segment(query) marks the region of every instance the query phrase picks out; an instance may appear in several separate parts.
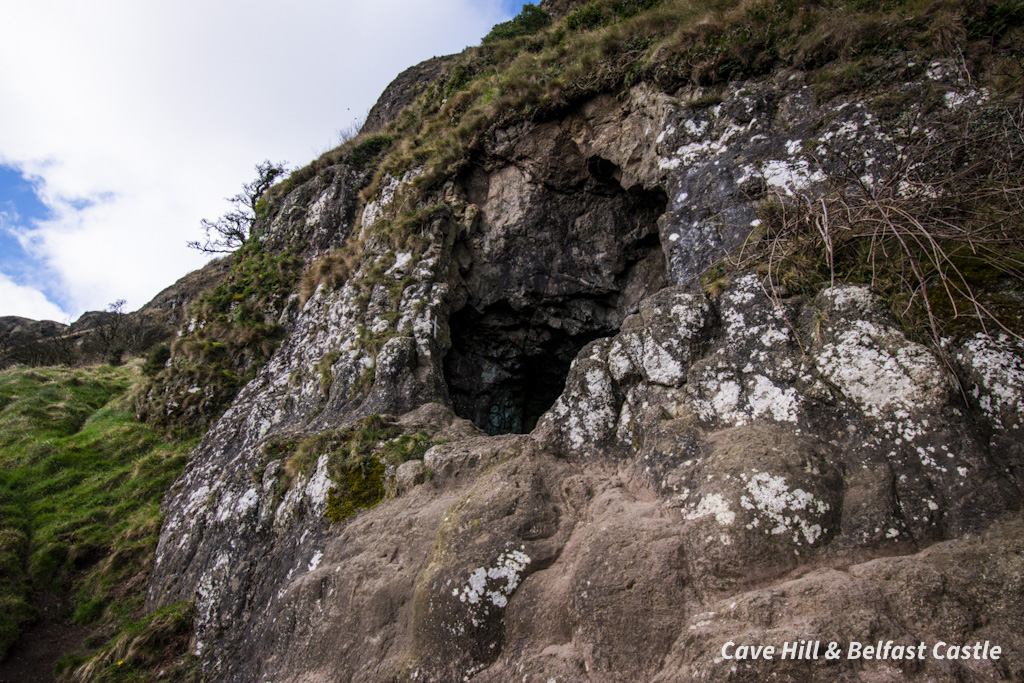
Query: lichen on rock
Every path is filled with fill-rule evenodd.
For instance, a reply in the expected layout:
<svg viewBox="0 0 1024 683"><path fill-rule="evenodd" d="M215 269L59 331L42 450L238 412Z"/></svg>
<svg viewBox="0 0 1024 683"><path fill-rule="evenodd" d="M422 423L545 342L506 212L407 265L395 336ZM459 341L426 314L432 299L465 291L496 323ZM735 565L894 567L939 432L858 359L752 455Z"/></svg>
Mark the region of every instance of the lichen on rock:
<svg viewBox="0 0 1024 683"><path fill-rule="evenodd" d="M282 231L299 221L316 239L345 241L325 264L341 269L317 282L289 323L289 334L198 445L188 470L169 494L148 604L196 598L196 651L213 679L482 680L677 680L785 676L795 679L878 677L874 664L813 670L762 664L727 670L714 654L724 641L743 637L956 639L998 637L1019 660L1020 600L1008 596L971 608L972 584L943 558L997 557L998 572L978 583L989 596L1011 592L1021 562L1003 542L1017 532L1024 481L1020 407L1024 384L1024 347L1015 339L973 333L937 349L916 341L868 286L837 281L810 291L783 291L755 267L720 270L705 292L698 275L747 239L772 193L800 200L822 190L844 159L868 188L898 156L880 116L851 96L818 99L803 74L781 73L668 95L646 82L525 117L499 119L473 139L473 152L443 173L418 156L378 168L360 213L351 209L353 190L334 169L292 187L273 223ZM405 75L388 102L415 108L438 93L419 78L455 78L440 61ZM951 621L920 610L949 584ZM968 669L921 663L919 679L962 675ZM357 438L354 432L377 414L389 430ZM969 92L951 71L936 76L949 92ZM377 125L395 120L387 102ZM1022 669L983 669L1010 678ZM844 156L815 155L820 144ZM985 613L992 626L962 615Z"/></svg>

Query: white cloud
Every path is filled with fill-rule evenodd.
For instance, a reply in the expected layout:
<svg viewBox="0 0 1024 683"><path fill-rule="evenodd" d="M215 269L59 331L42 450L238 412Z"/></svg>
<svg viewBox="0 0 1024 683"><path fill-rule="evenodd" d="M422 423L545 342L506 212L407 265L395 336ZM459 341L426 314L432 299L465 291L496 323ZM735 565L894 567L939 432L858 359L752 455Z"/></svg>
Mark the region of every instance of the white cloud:
<svg viewBox="0 0 1024 683"><path fill-rule="evenodd" d="M223 199L236 193L263 158L303 165L329 144L337 130L362 117L394 75L418 61L477 43L492 25L506 18L499 0L298 0L289 4L264 0L92 0L37 0L6 5L0 40L0 161L38 177L43 201L55 212L52 220L21 227L23 246L54 273L53 298L74 315L124 297L134 309L204 260L184 244L199 237L199 219L217 217L228 208ZM0 297L0 316L13 310L10 297Z"/></svg>
<svg viewBox="0 0 1024 683"><path fill-rule="evenodd" d="M2 316L18 316L38 320L51 320L59 322L67 322L67 316L59 307L47 300L43 294L35 289L18 285L0 272L0 302L4 302Z"/></svg>

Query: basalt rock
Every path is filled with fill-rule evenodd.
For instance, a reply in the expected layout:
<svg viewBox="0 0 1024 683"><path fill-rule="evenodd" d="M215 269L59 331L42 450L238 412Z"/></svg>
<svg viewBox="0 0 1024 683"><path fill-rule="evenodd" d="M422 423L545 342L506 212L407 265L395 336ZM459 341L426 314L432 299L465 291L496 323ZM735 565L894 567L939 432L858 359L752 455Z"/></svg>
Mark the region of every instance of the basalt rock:
<svg viewBox="0 0 1024 683"><path fill-rule="evenodd" d="M584 103L555 120L522 122L495 131L452 180L424 194L415 186L416 171L386 180L360 213L343 168L335 168L294 189L265 239L308 234L321 249L357 235L365 241L361 262L338 288L320 284L290 322L288 338L196 448L187 472L168 495L148 605L194 598L198 612L194 648L213 680L418 681L829 680L1021 678L1021 521L1024 347L1009 338L980 336L951 340L941 355L910 337L868 288L840 283L806 297L779 298L756 272L736 273L709 296L697 276L739 243L757 223L757 201L771 193L814 192L834 163L881 177L898 149L871 107L856 101L816 102L798 73L781 73L767 80L730 85L714 105L698 90L673 99L644 86ZM380 502L335 523L328 517L346 485L326 449L304 468L279 445L346 428L375 413L407 435L423 432L435 445L385 472ZM723 644L800 641L999 642L1002 661L814 662L723 661ZM940 64L929 72L930 86L977 98L985 96ZM406 249L379 237L412 208L419 217ZM820 144L834 153L811 157Z"/></svg>
<svg viewBox="0 0 1024 683"><path fill-rule="evenodd" d="M432 58L405 70L395 78L368 113L360 132L369 133L378 131L397 118L403 109L407 106L439 77L443 70L453 59L455 55Z"/></svg>

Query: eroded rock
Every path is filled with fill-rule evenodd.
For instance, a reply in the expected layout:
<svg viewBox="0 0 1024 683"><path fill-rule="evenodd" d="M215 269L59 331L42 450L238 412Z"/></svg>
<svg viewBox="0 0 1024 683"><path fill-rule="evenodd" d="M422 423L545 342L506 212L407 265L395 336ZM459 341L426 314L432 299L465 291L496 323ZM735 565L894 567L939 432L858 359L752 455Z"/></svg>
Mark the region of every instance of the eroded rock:
<svg viewBox="0 0 1024 683"><path fill-rule="evenodd" d="M809 158L815 138L842 150L864 172L886 165L893 143L869 109L854 102L816 103L797 76L783 73L768 81L730 85L714 106L636 88L622 98L599 97L557 120L525 122L495 132L459 176L424 197L413 187L418 171L385 180L357 219L337 176L325 173L295 191L292 219L321 245L354 233L366 240L363 260L338 288L318 287L295 315L293 332L196 449L188 471L169 494L148 604L195 598L198 612L195 651L215 680L499 681L738 680L860 680L900 676L925 680L1021 676L1019 515L1024 457L1020 444L1024 348L1007 338L952 339L947 351L959 379L933 350L910 339L866 287L838 284L807 299L779 299L755 272L735 273L714 298L698 291L696 275L745 237L756 219L755 201L771 192L813 191L822 171ZM326 516L338 481L325 454L314 454L304 470L273 449L281 440L315 438L375 413L430 442L408 462L392 465L379 503L333 524ZM727 663L719 656L725 640L877 640L998 640L1007 657L1000 663L942 665ZM412 207L431 217L419 225L422 253L387 246L377 230Z"/></svg>

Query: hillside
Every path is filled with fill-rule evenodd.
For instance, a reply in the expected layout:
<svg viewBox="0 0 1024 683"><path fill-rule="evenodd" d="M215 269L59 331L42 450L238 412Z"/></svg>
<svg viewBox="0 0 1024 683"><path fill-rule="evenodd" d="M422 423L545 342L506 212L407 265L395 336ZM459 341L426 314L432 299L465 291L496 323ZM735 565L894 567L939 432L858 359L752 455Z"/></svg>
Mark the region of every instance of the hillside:
<svg viewBox="0 0 1024 683"><path fill-rule="evenodd" d="M532 5L464 52L409 68L383 94L362 132L261 196L254 233L231 259L174 295L171 342L153 348L133 382L131 427L192 452L163 498L158 542L146 535L145 605L121 623L104 611L105 635L61 669L70 680L147 680L167 666L214 681L355 681L1024 680L1024 517L1024 164L1024 4L1017 2L561 0ZM782 647L803 641L839 644L837 659L733 659L727 644ZM848 658L848 647L889 642L920 657ZM944 658L939 644L998 646L998 657ZM14 574L12 596L25 604L25 578ZM21 369L5 371L14 383L32 379ZM44 438L28 431L18 450Z"/></svg>
<svg viewBox="0 0 1024 683"><path fill-rule="evenodd" d="M135 629L160 527L159 504L168 487L182 473L191 443L172 443L133 416L129 391L139 372L135 366L88 368L17 368L0 371L0 586L0 655L12 655L0 664L0 680L41 680L53 666L53 648L40 640L56 640L68 655L88 635L101 642L114 630ZM172 656L187 654L179 644ZM31 652L27 658L16 645ZM27 637L17 641L22 629Z"/></svg>

